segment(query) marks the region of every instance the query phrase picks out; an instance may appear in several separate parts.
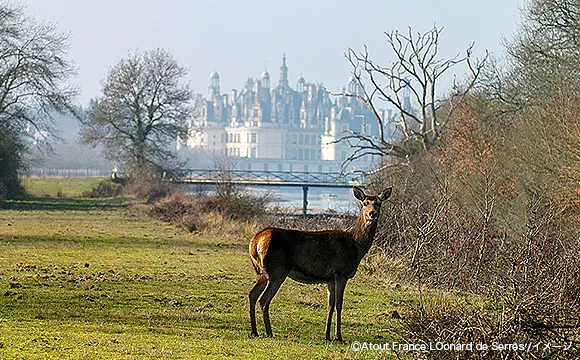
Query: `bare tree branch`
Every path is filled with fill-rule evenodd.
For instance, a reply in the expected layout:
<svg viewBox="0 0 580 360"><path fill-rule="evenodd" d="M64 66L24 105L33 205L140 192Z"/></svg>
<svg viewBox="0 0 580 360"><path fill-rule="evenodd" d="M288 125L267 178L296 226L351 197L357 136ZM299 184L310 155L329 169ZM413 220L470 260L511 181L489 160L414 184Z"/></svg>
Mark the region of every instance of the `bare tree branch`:
<svg viewBox="0 0 580 360"><path fill-rule="evenodd" d="M473 44L469 46L463 55L458 54L450 58L442 58L439 54L440 35L443 29L435 27L424 33L414 33L410 27L406 33L394 31L385 34L389 48L395 59L389 66L381 66L373 61L366 46L361 53L349 48L345 56L351 65L353 77L362 91L358 94L340 93L335 95L350 96L360 99L374 114L379 130L379 137L362 133L349 131L339 141L346 141L353 150L352 155L344 163L349 163L363 156L370 155L388 156L403 159L412 155L417 147L409 144L418 141L423 149L429 149L440 138L440 133L451 117L456 107L475 86L486 63L487 55L482 60L473 60L472 55ZM460 65L464 66L468 74L460 86L456 84L452 95L444 99L439 99L437 94L438 80L452 69ZM380 115L379 106L386 104L395 108L397 116L389 121L398 125L402 138L388 139L386 128L389 124L385 123ZM444 103L446 112L441 113Z"/></svg>

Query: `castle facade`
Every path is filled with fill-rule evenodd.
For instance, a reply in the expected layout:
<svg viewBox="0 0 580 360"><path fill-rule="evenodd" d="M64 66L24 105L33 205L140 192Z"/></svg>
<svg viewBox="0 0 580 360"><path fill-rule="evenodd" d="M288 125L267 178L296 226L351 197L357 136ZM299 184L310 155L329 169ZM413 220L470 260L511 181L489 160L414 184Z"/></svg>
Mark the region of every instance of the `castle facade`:
<svg viewBox="0 0 580 360"><path fill-rule="evenodd" d="M296 80L294 88L290 86L285 55L280 68L278 83L273 86L269 73L265 70L258 79L249 78L241 90L232 90L230 95L220 93L219 73L215 72L210 74L210 83L207 95L198 103L195 117L189 122L190 134L186 144L188 148L200 149L212 155L248 159L263 159L265 169L269 161L278 159L277 164L297 162L316 164L318 169L326 162L342 162L349 156L352 150L346 141L337 141L349 131L361 132L371 135L378 135L377 123L373 113L358 99L352 96L333 96L320 84L309 83L301 76ZM355 80L351 77L343 93L358 95L360 90ZM380 115L386 117L386 112Z"/></svg>

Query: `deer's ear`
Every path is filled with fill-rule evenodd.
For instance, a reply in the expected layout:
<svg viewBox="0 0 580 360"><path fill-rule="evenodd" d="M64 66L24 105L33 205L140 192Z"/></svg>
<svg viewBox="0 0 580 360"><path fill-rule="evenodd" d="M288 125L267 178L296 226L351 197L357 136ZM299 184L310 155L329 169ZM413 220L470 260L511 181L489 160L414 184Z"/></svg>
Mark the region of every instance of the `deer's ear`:
<svg viewBox="0 0 580 360"><path fill-rule="evenodd" d="M380 195L379 196L380 200L383 201L387 200L391 195L392 191L392 187L387 187L389 188L384 189Z"/></svg>
<svg viewBox="0 0 580 360"><path fill-rule="evenodd" d="M366 196L363 190L358 187L355 186L353 189L353 191L355 198L362 202L365 198Z"/></svg>

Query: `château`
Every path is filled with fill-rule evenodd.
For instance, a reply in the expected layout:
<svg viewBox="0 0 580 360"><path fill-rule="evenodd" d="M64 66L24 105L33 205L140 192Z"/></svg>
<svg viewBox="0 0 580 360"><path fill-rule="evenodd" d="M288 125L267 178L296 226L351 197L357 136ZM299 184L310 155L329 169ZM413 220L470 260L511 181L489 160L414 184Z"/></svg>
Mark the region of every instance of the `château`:
<svg viewBox="0 0 580 360"><path fill-rule="evenodd" d="M246 168L257 170L314 171L337 171L341 164L350 154L352 150L346 141L339 141L349 130L378 136L377 122L373 113L355 96L331 95L322 84L309 83L301 76L297 78L294 88L290 86L285 56L282 57L278 82L274 87L271 83L270 74L265 70L258 79L248 78L242 90L232 90L230 95L221 93L219 73L211 72L208 93L197 102L195 114L189 125L189 136L186 144L188 148L199 149L216 156L226 156L244 160ZM351 78L343 92L354 95L359 95L361 90L355 79ZM386 111L379 115L386 118Z"/></svg>

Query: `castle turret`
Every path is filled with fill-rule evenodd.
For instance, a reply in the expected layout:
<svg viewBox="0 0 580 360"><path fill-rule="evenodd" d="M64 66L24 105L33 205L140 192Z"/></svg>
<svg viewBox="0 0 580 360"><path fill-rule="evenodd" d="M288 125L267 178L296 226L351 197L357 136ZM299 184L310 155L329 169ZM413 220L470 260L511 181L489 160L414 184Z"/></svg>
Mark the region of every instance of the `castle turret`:
<svg viewBox="0 0 580 360"><path fill-rule="evenodd" d="M300 93L304 92L305 81L304 77L300 76L297 80L296 85L296 90L299 94Z"/></svg>
<svg viewBox="0 0 580 360"><path fill-rule="evenodd" d="M216 99L216 98L220 93L219 78L219 74L215 71L210 74L210 84L208 94L208 100L212 101Z"/></svg>
<svg viewBox="0 0 580 360"><path fill-rule="evenodd" d="M281 87L288 87L288 68L286 65L286 58L284 53L283 57L282 64L280 68L280 72L279 85Z"/></svg>
<svg viewBox="0 0 580 360"><path fill-rule="evenodd" d="M270 77L269 73L265 70L261 75L261 84L263 88L270 88Z"/></svg>
<svg viewBox="0 0 580 360"><path fill-rule="evenodd" d="M358 82L354 76L352 76L349 78L348 87L348 93L354 95L359 95L360 89Z"/></svg>

